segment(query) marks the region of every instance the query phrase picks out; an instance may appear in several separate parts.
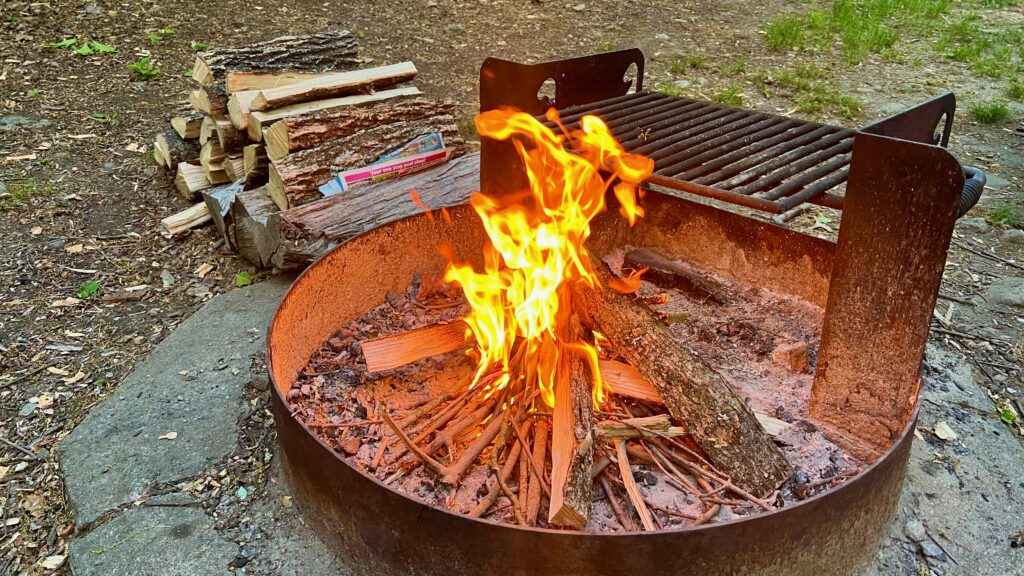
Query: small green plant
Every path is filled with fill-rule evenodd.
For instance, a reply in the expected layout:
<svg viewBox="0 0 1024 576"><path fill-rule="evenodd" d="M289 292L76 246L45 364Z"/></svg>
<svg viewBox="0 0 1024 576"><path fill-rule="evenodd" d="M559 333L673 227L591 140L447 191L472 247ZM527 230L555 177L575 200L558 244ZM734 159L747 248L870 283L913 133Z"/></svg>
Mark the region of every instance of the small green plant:
<svg viewBox="0 0 1024 576"><path fill-rule="evenodd" d="M722 71L725 75L733 77L741 75L746 71L747 63L747 59L739 59L725 66Z"/></svg>
<svg viewBox="0 0 1024 576"><path fill-rule="evenodd" d="M163 41L167 36L175 34L177 32L172 28L164 28L148 35L149 40L154 43Z"/></svg>
<svg viewBox="0 0 1024 576"><path fill-rule="evenodd" d="M237 273L235 277L235 283L236 287L244 287L253 284L254 278L250 272L244 270Z"/></svg>
<svg viewBox="0 0 1024 576"><path fill-rule="evenodd" d="M28 97L37 97L40 92L40 90L36 88L32 88L34 89L30 89L27 93Z"/></svg>
<svg viewBox="0 0 1024 576"><path fill-rule="evenodd" d="M149 56L142 57L136 62L126 65L126 68L133 73L139 78L146 81L153 80L160 76L160 71L152 64Z"/></svg>
<svg viewBox="0 0 1024 576"><path fill-rule="evenodd" d="M604 53L614 51L616 46L614 41L605 41L598 43L595 47L595 52L600 53Z"/></svg>
<svg viewBox="0 0 1024 576"><path fill-rule="evenodd" d="M679 56L671 58L669 62L669 71L674 74L679 74L684 72L689 69L703 69L706 65L706 60L703 56L692 55Z"/></svg>
<svg viewBox="0 0 1024 576"><path fill-rule="evenodd" d="M117 113L115 112L110 114L98 113L92 113L90 117L100 123L115 123L117 119Z"/></svg>
<svg viewBox="0 0 1024 576"><path fill-rule="evenodd" d="M0 196L0 207L14 207L23 205L34 198L51 195L53 190L51 182L34 178L24 178L24 179L9 181L7 184L6 192Z"/></svg>
<svg viewBox="0 0 1024 576"><path fill-rule="evenodd" d="M190 46L193 52L202 52L210 50L214 47L212 46L214 45L201 41L194 40L190 42Z"/></svg>
<svg viewBox="0 0 1024 576"><path fill-rule="evenodd" d="M77 298L84 299L90 297L98 291L100 287L99 281L91 280L81 285L76 294Z"/></svg>
<svg viewBox="0 0 1024 576"><path fill-rule="evenodd" d="M74 47L77 43L77 38L69 38L57 42L53 42L43 45L48 48L66 49Z"/></svg>
<svg viewBox="0 0 1024 576"><path fill-rule="evenodd" d="M657 84L656 90L661 93L671 96L678 97L685 97L685 91L674 83L665 82Z"/></svg>
<svg viewBox="0 0 1024 576"><path fill-rule="evenodd" d="M1011 99L1017 101L1024 101L1024 81L1014 77L1010 82L1006 89L1006 96Z"/></svg>
<svg viewBox="0 0 1024 576"><path fill-rule="evenodd" d="M1021 222L1016 212L1015 208L1011 205L1005 204L994 209L985 216L986 220L991 224L999 226L1018 226Z"/></svg>
<svg viewBox="0 0 1024 576"><path fill-rule="evenodd" d="M1009 110L1007 106L1001 103L994 102L990 103L979 103L971 106L971 113L981 124L996 124L1006 119L1009 115Z"/></svg>
<svg viewBox="0 0 1024 576"><path fill-rule="evenodd" d="M780 52L795 49L802 48L807 44L807 40L802 19L794 16L783 16L770 20L765 31L765 41L770 49Z"/></svg>
<svg viewBox="0 0 1024 576"><path fill-rule="evenodd" d="M740 88L733 86L722 90L715 94L711 99L715 101L730 106L740 106L744 103L746 96Z"/></svg>

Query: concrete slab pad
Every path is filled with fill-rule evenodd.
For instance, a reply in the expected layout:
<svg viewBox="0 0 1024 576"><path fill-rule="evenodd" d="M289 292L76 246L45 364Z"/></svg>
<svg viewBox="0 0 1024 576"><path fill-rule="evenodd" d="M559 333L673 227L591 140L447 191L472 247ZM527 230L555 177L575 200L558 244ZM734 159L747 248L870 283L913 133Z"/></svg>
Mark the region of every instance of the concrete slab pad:
<svg viewBox="0 0 1024 576"><path fill-rule="evenodd" d="M243 410L242 389L251 378L251 355L263 352L266 327L277 304L291 282L287 279L274 279L218 296L175 329L120 385L115 393L94 409L59 447L59 457L76 523L81 526L97 518L101 513L137 499L158 482L173 482L199 473L231 452L237 444L236 421Z"/></svg>

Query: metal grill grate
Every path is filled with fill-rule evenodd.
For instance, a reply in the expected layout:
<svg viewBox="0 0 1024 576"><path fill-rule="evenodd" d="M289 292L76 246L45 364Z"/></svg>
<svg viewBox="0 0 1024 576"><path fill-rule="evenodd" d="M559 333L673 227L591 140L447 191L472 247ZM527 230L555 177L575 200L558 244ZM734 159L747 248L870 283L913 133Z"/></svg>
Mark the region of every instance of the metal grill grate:
<svg viewBox="0 0 1024 576"><path fill-rule="evenodd" d="M841 207L841 198L827 192L847 181L854 131L847 129L651 92L643 91L561 110L561 122L569 129L577 128L583 115L592 114L603 119L626 150L647 156L655 161L655 170L648 182L669 188L714 198L778 214L807 201Z"/></svg>

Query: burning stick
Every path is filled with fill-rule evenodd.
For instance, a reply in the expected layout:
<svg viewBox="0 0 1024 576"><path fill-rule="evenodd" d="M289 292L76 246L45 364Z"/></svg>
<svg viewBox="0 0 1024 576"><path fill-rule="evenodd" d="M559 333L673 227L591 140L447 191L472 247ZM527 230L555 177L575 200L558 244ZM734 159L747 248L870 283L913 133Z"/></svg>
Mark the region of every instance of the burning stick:
<svg viewBox="0 0 1024 576"><path fill-rule="evenodd" d="M599 440L620 440L636 438L654 438L666 436L677 436L686 434L686 428L670 426L670 420L668 414L663 414L648 417L624 419L619 421L611 420L603 420L596 423L594 433Z"/></svg>
<svg viewBox="0 0 1024 576"><path fill-rule="evenodd" d="M382 418L405 445L418 458L430 469L439 476L445 476L448 471L445 467L436 461L417 447L385 410L381 410L380 414Z"/></svg>
<svg viewBox="0 0 1024 576"><path fill-rule="evenodd" d="M543 468L545 462L548 432L548 423L546 419L541 419L537 424L534 434L534 440L533 451L529 465L534 472L527 485L527 523L532 526L536 525L539 514L542 491L550 496L544 483L543 476L540 472ZM528 452L528 446L523 442L524 452Z"/></svg>
<svg viewBox="0 0 1024 576"><path fill-rule="evenodd" d="M627 531L636 531L636 527L632 520L623 510L615 496L609 482L606 477L602 474L600 481L602 487L617 519L622 526Z"/></svg>
<svg viewBox="0 0 1024 576"><path fill-rule="evenodd" d="M497 482L491 486L488 492L480 501L469 513L470 516L479 518L486 514L496 500L501 491L500 485ZM524 452L523 445L519 443L514 443L501 470L502 477L509 478L520 454ZM526 424L527 431L531 423L529 420Z"/></svg>
<svg viewBox="0 0 1024 576"><path fill-rule="evenodd" d="M627 296L610 290L582 290L581 295L594 322L616 348L658 392L671 414L688 426L697 442L716 466L730 475L736 484L762 497L767 496L792 475L792 468L782 453L758 423L753 413L729 386L721 375L684 347L650 309ZM598 265L603 280L610 274L606 267Z"/></svg>
<svg viewBox="0 0 1024 576"><path fill-rule="evenodd" d="M555 388L555 403L553 415L552 450L552 478L549 523L579 529L585 526L590 515L592 486L591 473L593 462L593 436L592 429L593 415L590 374L581 357L576 354L569 354L565 361L568 377L560 379Z"/></svg>

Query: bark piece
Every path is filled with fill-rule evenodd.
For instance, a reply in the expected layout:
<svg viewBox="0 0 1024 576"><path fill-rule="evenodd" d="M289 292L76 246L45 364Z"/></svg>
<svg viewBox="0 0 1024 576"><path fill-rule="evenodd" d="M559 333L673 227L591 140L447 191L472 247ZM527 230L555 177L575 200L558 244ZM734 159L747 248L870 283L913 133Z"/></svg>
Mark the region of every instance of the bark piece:
<svg viewBox="0 0 1024 576"><path fill-rule="evenodd" d="M229 77L232 72L267 72L271 71L312 72L356 68L361 62L358 53L358 41L350 31L332 31L300 36L284 36L238 48L217 48L198 55L193 68L193 80L224 94L230 93Z"/></svg>
<svg viewBox="0 0 1024 576"><path fill-rule="evenodd" d="M204 115L199 113L173 117L170 122L172 127L182 139L196 139L199 135L199 130L203 120Z"/></svg>
<svg viewBox="0 0 1024 576"><path fill-rule="evenodd" d="M390 113L382 112L376 125L333 139L313 148L296 152L269 165L268 192L282 209L297 206L322 197L317 188L339 172L369 165L385 154L399 148L414 139L423 135L436 132L441 134L447 148L456 156L464 154L466 149L465 142L460 136L454 115L454 105L448 104L438 105L435 113L415 119L407 119L400 110L406 108L406 103L391 107L395 111Z"/></svg>
<svg viewBox="0 0 1024 576"><path fill-rule="evenodd" d="M234 246L241 256L259 268L267 268L271 266L271 259L277 247L276 239L269 232L270 222L278 212L277 207L267 195L264 188L256 188L237 193L229 212L234 236Z"/></svg>
<svg viewBox="0 0 1024 576"><path fill-rule="evenodd" d="M259 111L283 106L370 91L404 82L413 79L418 72L413 62L404 62L396 64L373 68L334 73L288 86L260 90L250 104L251 110Z"/></svg>
<svg viewBox="0 0 1024 576"><path fill-rule="evenodd" d="M736 485L762 498L766 497L792 475L792 467L770 437L758 423L754 414L720 374L683 346L650 309L628 296L607 289L581 290L586 309L596 326L610 340L617 350L658 392L672 416L684 423L714 465L731 477ZM607 268L598 263L599 274L604 281L610 276Z"/></svg>
<svg viewBox="0 0 1024 576"><path fill-rule="evenodd" d="M249 111L247 130L249 137L254 141L261 141L263 130L269 127L275 122L284 118L299 116L307 114L352 106L358 106L371 104L388 100L418 96L422 94L419 89L413 86L407 86L378 91L368 94L361 94L302 103L266 111Z"/></svg>
<svg viewBox="0 0 1024 576"><path fill-rule="evenodd" d="M198 144L193 140L188 140L181 138L174 128L169 128L157 135L154 145L155 150L158 150L164 161L166 167L173 168L183 162L188 162L196 160L199 156L200 149Z"/></svg>
<svg viewBox="0 0 1024 576"><path fill-rule="evenodd" d="M591 375L582 358L577 354L569 354L564 360L567 377L555 384L555 404L553 409L551 462L552 468L551 493L548 520L553 525L582 529L588 521L591 509L593 450L594 439L592 429L593 420Z"/></svg>
<svg viewBox="0 0 1024 576"><path fill-rule="evenodd" d="M725 287L722 283L694 272L682 265L648 248L640 248L628 252L625 257L625 263L635 269L648 268L643 278L661 286L679 289L689 293L702 300L707 300L721 304L729 301Z"/></svg>
<svg viewBox="0 0 1024 576"><path fill-rule="evenodd" d="M279 245L274 257L274 265L284 270L301 269L334 247L370 229L423 212L411 201L410 192L415 189L424 203L434 209L467 203L471 194L479 189L479 154L471 154L436 167L398 179L355 187L345 194L331 196L309 204L283 212L272 233Z"/></svg>

